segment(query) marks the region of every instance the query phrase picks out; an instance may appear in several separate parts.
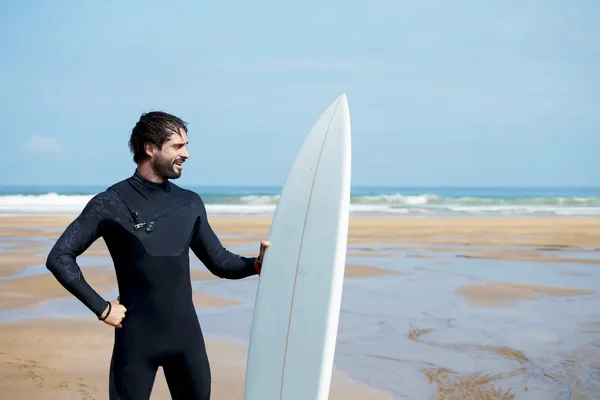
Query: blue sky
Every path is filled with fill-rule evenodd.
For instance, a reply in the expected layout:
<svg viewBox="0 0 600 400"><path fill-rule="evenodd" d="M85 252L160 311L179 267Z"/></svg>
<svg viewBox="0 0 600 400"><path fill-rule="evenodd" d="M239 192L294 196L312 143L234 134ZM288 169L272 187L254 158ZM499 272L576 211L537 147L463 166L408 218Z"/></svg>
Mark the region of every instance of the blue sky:
<svg viewBox="0 0 600 400"><path fill-rule="evenodd" d="M0 184L109 184L130 175L134 168L127 145L128 134L142 112L155 109L172 112L189 122L191 157L178 184L187 185L282 185L302 140L322 111L342 92L348 95L353 133L353 185L420 185L521 186L600 185L600 24L600 1L432 1L414 2L373 0L369 2L265 1L174 2L140 1L28 1L1 2L0 9L0 122L4 153L0 160Z"/></svg>

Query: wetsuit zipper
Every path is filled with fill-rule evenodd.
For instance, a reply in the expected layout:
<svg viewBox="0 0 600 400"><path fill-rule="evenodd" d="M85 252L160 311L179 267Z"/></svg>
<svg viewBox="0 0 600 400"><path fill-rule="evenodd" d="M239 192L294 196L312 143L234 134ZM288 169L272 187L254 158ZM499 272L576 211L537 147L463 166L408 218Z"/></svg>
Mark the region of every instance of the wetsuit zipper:
<svg viewBox="0 0 600 400"><path fill-rule="evenodd" d="M137 212L134 212L135 221L141 221L134 224L134 229L137 230L145 226L147 231L150 232L153 230L156 220L160 218L171 214L185 208L192 206L192 203L185 203L170 208L162 212L153 214L142 218Z"/></svg>
<svg viewBox="0 0 600 400"><path fill-rule="evenodd" d="M167 209L158 213L152 214L143 218L140 216L139 212L134 209L124 198L119 191L115 188L111 188L121 199L133 217L134 227L135 232L146 225L147 234L153 231L156 220L162 217L170 214L180 210L187 207L193 206L193 202L187 202Z"/></svg>

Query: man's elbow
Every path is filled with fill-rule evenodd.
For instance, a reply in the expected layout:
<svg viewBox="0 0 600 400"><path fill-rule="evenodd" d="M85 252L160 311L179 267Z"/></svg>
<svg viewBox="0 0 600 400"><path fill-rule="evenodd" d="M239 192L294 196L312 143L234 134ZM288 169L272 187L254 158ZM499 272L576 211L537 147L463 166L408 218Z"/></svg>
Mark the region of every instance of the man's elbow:
<svg viewBox="0 0 600 400"><path fill-rule="evenodd" d="M213 264L208 268L212 274L219 278L224 279L232 279L231 276L231 272L226 268L224 268L222 264L216 263L214 264Z"/></svg>
<svg viewBox="0 0 600 400"><path fill-rule="evenodd" d="M65 285L67 278L65 272L70 261L69 256L53 248L49 253L46 259L45 266L55 277L58 280Z"/></svg>
<svg viewBox="0 0 600 400"><path fill-rule="evenodd" d="M51 272L54 273L58 268L58 258L54 250L51 250L47 256L45 263L46 268Z"/></svg>
<svg viewBox="0 0 600 400"><path fill-rule="evenodd" d="M224 262L216 263L212 264L210 268L208 268L211 272L211 273L219 278L224 279L239 279L243 277L239 270L235 268L231 268L226 261Z"/></svg>

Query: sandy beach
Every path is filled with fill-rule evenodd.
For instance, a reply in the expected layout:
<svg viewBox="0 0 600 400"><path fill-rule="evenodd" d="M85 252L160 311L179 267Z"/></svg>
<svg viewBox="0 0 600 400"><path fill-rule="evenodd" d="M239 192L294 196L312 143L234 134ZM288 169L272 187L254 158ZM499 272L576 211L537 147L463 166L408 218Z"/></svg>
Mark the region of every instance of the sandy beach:
<svg viewBox="0 0 600 400"><path fill-rule="evenodd" d="M594 399L600 396L600 218L351 218L343 302L331 395L331 399ZM0 399L36 398L55 399L81 398L106 399L108 365L113 338L111 328L97 320L62 287L44 267L45 254L72 217L0 217ZM245 357L257 278L229 282L214 277L194 258L191 272L194 288L194 302L205 333L213 371L213 399L243 399ZM270 219L263 217L212 217L210 222L226 247L243 255L256 255L259 241L267 237ZM86 280L109 300L117 296L115 276L104 243L100 239L79 259ZM164 378L159 371L152 399L169 398Z"/></svg>
<svg viewBox="0 0 600 400"><path fill-rule="evenodd" d="M110 327L87 321L53 320L40 320L35 322L7 323L0 329L0 346L3 350L0 354L0 398L7 399L33 398L38 399L107 399L106 385L112 345L112 333ZM213 378L213 399L243 399L243 382L245 373L246 351L244 344L234 340L214 339L207 341L207 351L211 360ZM385 394L356 383L340 371L336 371L332 382L331 399L359 399L363 398L386 399L390 397ZM151 399L166 399L170 398L162 370L159 370Z"/></svg>

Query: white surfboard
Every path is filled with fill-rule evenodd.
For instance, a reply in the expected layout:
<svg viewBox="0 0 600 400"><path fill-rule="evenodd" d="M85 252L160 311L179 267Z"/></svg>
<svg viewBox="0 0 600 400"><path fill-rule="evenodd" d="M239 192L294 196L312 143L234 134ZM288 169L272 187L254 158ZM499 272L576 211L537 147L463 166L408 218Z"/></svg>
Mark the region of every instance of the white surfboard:
<svg viewBox="0 0 600 400"><path fill-rule="evenodd" d="M279 198L268 237L270 244L265 253L256 299L250 336L245 385L245 400L315 400L328 398L336 343L346 256L350 198L351 156L351 135L349 111L346 96L341 94L326 110L311 129L295 159Z"/></svg>

